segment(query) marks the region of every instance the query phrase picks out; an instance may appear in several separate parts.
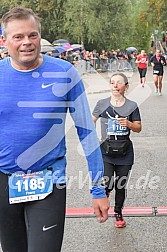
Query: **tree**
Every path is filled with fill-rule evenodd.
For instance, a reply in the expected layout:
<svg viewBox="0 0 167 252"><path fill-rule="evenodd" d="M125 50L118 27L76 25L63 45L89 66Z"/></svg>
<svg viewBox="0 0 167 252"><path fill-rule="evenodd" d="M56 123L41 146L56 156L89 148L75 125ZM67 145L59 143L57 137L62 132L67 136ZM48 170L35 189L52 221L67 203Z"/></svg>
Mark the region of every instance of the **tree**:
<svg viewBox="0 0 167 252"><path fill-rule="evenodd" d="M167 17L166 0L148 0L148 9L147 14L149 18L149 21L153 28L159 28L161 31L166 29L167 25Z"/></svg>
<svg viewBox="0 0 167 252"><path fill-rule="evenodd" d="M83 1L81 0L79 1L75 0L71 1L68 0L66 7L66 16L67 20L65 25L65 29L71 33L71 38L79 42L83 41L86 46L92 49L91 46L92 45L96 48L100 48L109 49L117 47L123 47L127 39L123 37L127 37L127 30L129 25L127 17L128 8L127 1L123 0L118 1L112 0L99 0L95 1L87 0ZM119 34L121 34L121 38L125 39L121 40Z"/></svg>
<svg viewBox="0 0 167 252"><path fill-rule="evenodd" d="M42 19L42 36L52 42L57 38L61 38L60 37L69 39L68 38L68 34L64 32L66 31L64 30L65 20L65 8L66 0L49 0L51 1L45 0L41 0L37 5L36 9Z"/></svg>
<svg viewBox="0 0 167 252"><path fill-rule="evenodd" d="M166 30L167 24L166 15L167 17L166 3L165 5L166 0L121 0L117 1L113 0L52 0L31 0L27 1L23 0L1 0L0 5L0 16L1 16L12 7L17 6L23 6L31 8L41 17L42 29L42 37L48 39L51 43L56 39L63 38L68 40L72 43L79 43L83 42L86 48L89 50L95 49L100 50L104 49L108 50L115 49L124 49L129 46L134 46L139 49L148 49L151 35L157 27L161 31Z"/></svg>
<svg viewBox="0 0 167 252"><path fill-rule="evenodd" d="M1 10L1 16L7 11L13 7L20 6L21 4L21 6L33 9L34 12L39 13L37 14L41 17L42 29L42 37L46 38L52 42L56 38L60 36L67 36L64 31L65 17L65 11L64 6L66 2L66 0L49 0L51 1L45 0L39 0L41 1L35 0L29 0L28 2L24 0L2 0L0 4Z"/></svg>

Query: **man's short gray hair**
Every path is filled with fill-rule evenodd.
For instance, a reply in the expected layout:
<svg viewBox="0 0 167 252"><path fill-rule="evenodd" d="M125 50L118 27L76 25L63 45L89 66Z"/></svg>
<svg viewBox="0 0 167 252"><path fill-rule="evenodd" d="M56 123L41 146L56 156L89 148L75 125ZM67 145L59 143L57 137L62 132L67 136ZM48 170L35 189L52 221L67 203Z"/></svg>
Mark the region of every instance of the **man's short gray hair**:
<svg viewBox="0 0 167 252"><path fill-rule="evenodd" d="M7 34L7 26L10 21L17 20L24 20L28 19L32 17L35 20L39 27L39 31L41 34L41 25L39 16L32 11L32 10L28 8L19 7L15 7L13 8L2 16L1 25L2 29L2 33L5 37Z"/></svg>

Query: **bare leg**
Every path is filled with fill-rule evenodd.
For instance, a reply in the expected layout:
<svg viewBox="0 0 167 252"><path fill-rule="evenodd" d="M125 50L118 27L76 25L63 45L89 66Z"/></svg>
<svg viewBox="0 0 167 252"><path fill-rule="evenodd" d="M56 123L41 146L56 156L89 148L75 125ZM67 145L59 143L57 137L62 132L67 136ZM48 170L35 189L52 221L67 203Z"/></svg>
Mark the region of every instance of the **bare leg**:
<svg viewBox="0 0 167 252"><path fill-rule="evenodd" d="M155 91L157 94L158 90L158 75L154 75L154 79Z"/></svg>
<svg viewBox="0 0 167 252"><path fill-rule="evenodd" d="M161 96L162 88L162 82L163 76L159 76L159 93Z"/></svg>
<svg viewBox="0 0 167 252"><path fill-rule="evenodd" d="M143 77L142 80L142 85L144 86L146 81L146 77Z"/></svg>

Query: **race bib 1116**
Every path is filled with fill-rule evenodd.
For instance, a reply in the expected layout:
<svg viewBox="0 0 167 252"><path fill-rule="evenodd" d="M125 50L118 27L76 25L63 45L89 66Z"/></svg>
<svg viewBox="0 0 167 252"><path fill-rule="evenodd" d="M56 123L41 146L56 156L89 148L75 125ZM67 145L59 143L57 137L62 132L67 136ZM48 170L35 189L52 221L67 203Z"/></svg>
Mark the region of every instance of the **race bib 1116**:
<svg viewBox="0 0 167 252"><path fill-rule="evenodd" d="M126 127L121 126L118 121L117 119L113 118L109 118L108 121L107 135L126 135L130 132L128 132L128 128Z"/></svg>

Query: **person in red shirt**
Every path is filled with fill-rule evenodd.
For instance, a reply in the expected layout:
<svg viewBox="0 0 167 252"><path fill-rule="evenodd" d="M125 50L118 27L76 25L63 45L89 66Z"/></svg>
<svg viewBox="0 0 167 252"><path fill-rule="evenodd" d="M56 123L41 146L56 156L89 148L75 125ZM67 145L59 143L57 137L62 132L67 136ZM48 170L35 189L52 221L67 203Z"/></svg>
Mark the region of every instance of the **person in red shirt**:
<svg viewBox="0 0 167 252"><path fill-rule="evenodd" d="M143 87L144 87L146 80L146 75L148 63L148 58L144 50L141 50L141 54L137 56L136 63L138 63L138 69L140 77L140 82L142 86Z"/></svg>

